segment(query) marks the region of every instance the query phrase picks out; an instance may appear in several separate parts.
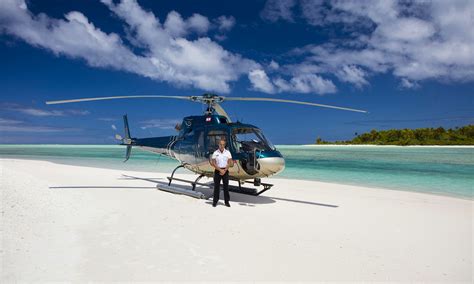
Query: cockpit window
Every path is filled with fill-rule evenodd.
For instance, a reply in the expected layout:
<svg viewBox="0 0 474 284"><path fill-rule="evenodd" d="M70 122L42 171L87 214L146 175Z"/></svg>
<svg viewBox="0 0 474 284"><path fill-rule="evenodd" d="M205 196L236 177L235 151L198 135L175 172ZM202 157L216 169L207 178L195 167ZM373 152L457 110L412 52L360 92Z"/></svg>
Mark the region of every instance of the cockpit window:
<svg viewBox="0 0 474 284"><path fill-rule="evenodd" d="M248 151L252 151L255 149L263 151L264 150L275 150L274 145L270 141L266 139L262 132L258 129L252 128L237 128L232 130L232 140L234 144L234 148L235 148L237 152Z"/></svg>

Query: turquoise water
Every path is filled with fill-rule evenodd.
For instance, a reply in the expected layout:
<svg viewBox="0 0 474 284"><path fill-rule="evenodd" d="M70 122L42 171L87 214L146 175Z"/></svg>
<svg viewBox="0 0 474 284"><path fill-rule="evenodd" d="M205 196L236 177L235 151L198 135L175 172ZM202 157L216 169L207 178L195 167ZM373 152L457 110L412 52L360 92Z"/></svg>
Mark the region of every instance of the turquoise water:
<svg viewBox="0 0 474 284"><path fill-rule="evenodd" d="M474 191L474 148L439 147L353 146L277 146L286 159L286 169L276 177L313 180L400 190L424 192L472 199ZM45 160L65 164L129 170L164 172L170 172L178 163L168 158L137 149L133 149L132 157L127 163L123 163L124 148L120 146L70 145L0 145L0 157Z"/></svg>

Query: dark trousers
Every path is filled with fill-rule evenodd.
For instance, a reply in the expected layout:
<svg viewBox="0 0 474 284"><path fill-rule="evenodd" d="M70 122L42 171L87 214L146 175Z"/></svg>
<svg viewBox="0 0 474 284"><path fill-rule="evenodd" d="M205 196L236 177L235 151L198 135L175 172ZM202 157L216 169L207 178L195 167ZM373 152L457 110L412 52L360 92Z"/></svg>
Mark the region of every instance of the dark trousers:
<svg viewBox="0 0 474 284"><path fill-rule="evenodd" d="M230 199L228 186L229 182L229 171L227 170L225 174L221 176L219 172L220 171L215 170L214 173L214 191L213 204L217 204L218 200L219 200L220 188L220 182L222 178L223 183L224 197L225 203L228 203Z"/></svg>

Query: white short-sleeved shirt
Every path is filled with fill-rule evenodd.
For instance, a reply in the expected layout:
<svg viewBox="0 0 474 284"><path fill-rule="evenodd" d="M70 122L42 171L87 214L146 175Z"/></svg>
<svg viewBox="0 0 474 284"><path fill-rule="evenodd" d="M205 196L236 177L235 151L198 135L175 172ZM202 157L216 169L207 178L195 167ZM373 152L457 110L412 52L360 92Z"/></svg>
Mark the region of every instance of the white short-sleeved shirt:
<svg viewBox="0 0 474 284"><path fill-rule="evenodd" d="M225 168L227 165L229 159L233 159L232 158L231 152L226 149L222 152L218 149L212 154L212 159L215 159L218 167L221 168Z"/></svg>

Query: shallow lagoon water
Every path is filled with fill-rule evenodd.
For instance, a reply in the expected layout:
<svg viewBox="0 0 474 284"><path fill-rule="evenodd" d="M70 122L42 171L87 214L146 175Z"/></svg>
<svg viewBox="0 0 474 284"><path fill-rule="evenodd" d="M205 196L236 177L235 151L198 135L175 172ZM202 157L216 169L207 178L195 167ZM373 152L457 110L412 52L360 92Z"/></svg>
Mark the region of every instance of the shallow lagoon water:
<svg viewBox="0 0 474 284"><path fill-rule="evenodd" d="M466 147L407 147L385 146L289 146L282 145L277 147L286 159L286 169L276 177L313 180L363 186L430 193L472 199L474 191L474 148ZM66 164L94 167L155 172L169 172L179 163L169 158L133 148L131 160L123 164L125 148L116 145L0 145L0 158L13 158L43 160Z"/></svg>

